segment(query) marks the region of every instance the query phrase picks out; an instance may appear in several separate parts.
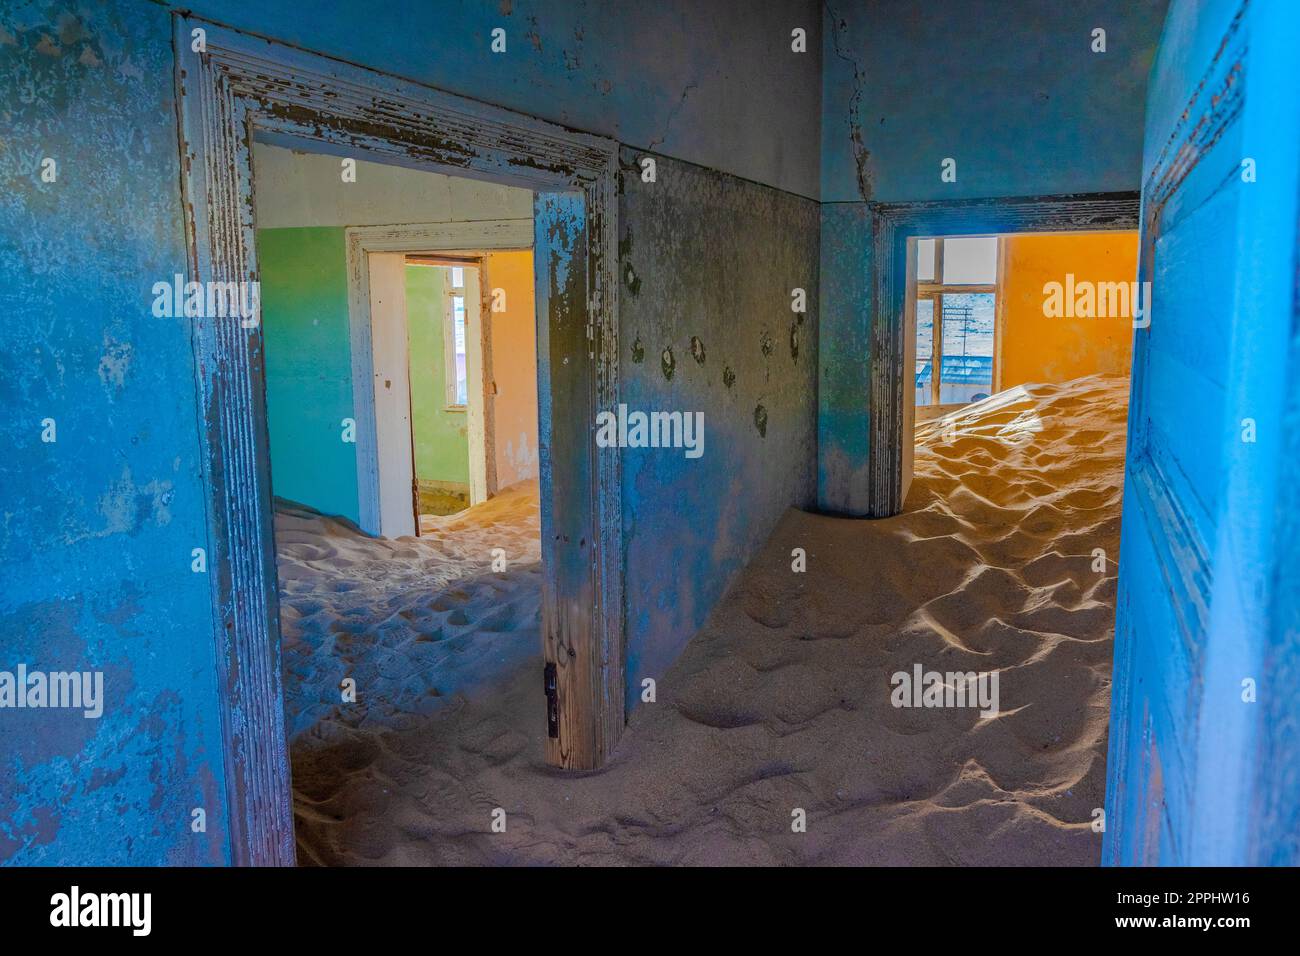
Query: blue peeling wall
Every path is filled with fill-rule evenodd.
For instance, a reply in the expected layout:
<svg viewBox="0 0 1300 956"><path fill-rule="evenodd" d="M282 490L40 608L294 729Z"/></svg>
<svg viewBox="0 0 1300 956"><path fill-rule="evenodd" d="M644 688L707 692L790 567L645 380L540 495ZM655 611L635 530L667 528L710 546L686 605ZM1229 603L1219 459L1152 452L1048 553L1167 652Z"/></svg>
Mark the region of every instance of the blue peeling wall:
<svg viewBox="0 0 1300 956"><path fill-rule="evenodd" d="M0 299L9 341L0 358L0 406L4 407L0 539L0 669L101 671L107 700L99 720L68 710L0 710L0 859L21 863L204 864L227 859L222 756L218 732L209 581L191 570L191 548L207 546L190 333L185 320L153 317L151 285L185 270L168 14L150 4L92 6L80 20L41 3L7 8L0 30ZM42 183L39 164L47 156L57 161L57 182ZM207 832L191 832L191 813L206 810ZM56 441L42 442L44 420L53 419Z"/></svg>
<svg viewBox="0 0 1300 956"><path fill-rule="evenodd" d="M624 149L620 218L620 362L622 399L631 409L703 412L706 438L701 457L689 461L680 449L624 449L623 484L627 625L627 699L632 708L639 703L643 677L658 680L701 625L730 582L763 543L789 506L810 507L815 502L818 206L814 201L658 156L655 183L642 182L638 162L645 154ZM806 312L792 311L796 288L806 292Z"/></svg>
<svg viewBox="0 0 1300 956"><path fill-rule="evenodd" d="M814 198L818 189L821 63L821 6L812 0L729 0L617 3L601 0L490 0L376 3L362 9L346 3L322 4L305 16L301 4L283 0L251 4L243 0L199 0L169 7L463 95ZM791 30L807 30L807 53L791 52ZM506 30L506 53L491 53L491 30Z"/></svg>
<svg viewBox="0 0 1300 956"><path fill-rule="evenodd" d="M822 357L819 420L819 500L828 511L865 514L870 380L871 230L866 203L1135 191L1140 185L1145 85L1167 1L1053 0L967 0L961 3L916 3L911 0L829 0L823 24L822 173ZM941 161L956 159L956 182L941 182ZM1092 30L1106 30L1106 53L1091 52Z"/></svg>
<svg viewBox="0 0 1300 956"><path fill-rule="evenodd" d="M1146 217L1142 267L1152 282L1150 327L1138 332L1125 483L1103 860L1114 865L1295 865L1300 862L1300 781L1296 760L1300 723L1300 613L1295 544L1300 534L1295 472L1300 439L1300 117L1296 95L1295 49L1300 45L1300 7L1288 0L1178 0L1172 5L1152 78L1144 155Z"/></svg>
<svg viewBox="0 0 1300 956"><path fill-rule="evenodd" d="M928 5L894 0L818 3L676 2L640 5L512 0L358 8L340 3L304 16L299 3L197 0L195 14L623 141L620 210L622 398L636 408L705 411L705 457L696 461L630 448L624 460L629 699L636 702L642 676L660 677L787 506L812 503L857 513L866 458L870 202L1138 190L1145 79L1165 3L1023 0L1014 19L994 0ZM192 549L207 547L191 339L184 320L151 316L151 285L184 270L169 4L119 0L81 7L39 0L0 7L0 298L9 334L0 376L5 454L0 461L0 627L6 636L0 667L104 672L104 715L4 709L0 721L0 861L14 863L228 863L209 578L192 570ZM1299 538L1282 455L1228 445L1223 505L1234 509L1215 542L1217 638L1204 673L1207 687L1238 677L1242 664L1261 674L1297 674L1294 572L1286 546ZM1297 718L1289 685L1275 684L1235 743L1213 726L1176 774L1206 794L1199 817L1156 818L1155 844L1116 840L1118 861L1154 845L1159 859L1294 861L1295 779L1288 775ZM1293 347L1256 340L1277 313L1247 300L1234 347L1258 359L1235 370L1224 394L1256 399L1274 449L1299 447ZM1173 115L1227 1L1179 4L1181 37L1150 93L1156 134ZM1197 823L1205 835L1190 854L1161 854L1161 833ZM1244 750L1239 788L1215 787L1214 768ZM640 183L635 162L648 149L659 159L656 185ZM1177 690L1172 666L1150 654L1138 665ZM789 310L791 288L809 291L805 321ZM1249 619L1260 640L1233 642L1233 621ZM790 52L790 29L807 28L810 53ZM507 29L508 53L489 53L489 31ZM938 161L957 158L957 183L940 183ZM1259 224L1295 208L1291 206L1251 207ZM1089 52L1091 30L1107 29L1107 54ZM1269 262L1241 237L1239 262ZM41 182L43 158L58 161L57 182ZM206 830L192 826L194 810L206 811ZM1254 830L1235 824L1260 808ZM1230 711L1202 710L1207 726ZM1276 223L1259 235L1282 242Z"/></svg>
<svg viewBox="0 0 1300 956"><path fill-rule="evenodd" d="M151 285L185 270L171 50L171 5L130 0L83 5L37 1L0 7L0 296L9 336L0 383L4 405L0 553L0 626L7 638L0 666L104 671L108 706L99 720L52 711L0 711L0 861L19 863L220 863L228 861L209 578L191 570L192 549L206 546L192 347L185 321L151 316ZM641 540L628 548L629 608L637 666L659 672L689 637L780 510L810 496L814 336L803 338L798 361L789 355L788 283L815 283L814 205L819 177L821 55L820 8L815 2L616 5L530 2L321 6L305 16L299 3L202 0L187 7L211 19L623 141L665 156L662 198L629 192L622 202L630 264L644 275L641 296L624 291L626 348L640 335L649 357L627 380L630 401L704 407L708 418L709 483L665 459L632 464L626 486L633 533L665 535L657 555ZM667 604L656 584L679 558L692 575L688 604L659 625L651 617ZM658 355L669 344L678 358L674 381L662 380ZM508 54L489 53L489 31L499 25L508 31ZM791 52L790 31L807 28L809 53ZM57 182L40 181L45 156L58 161ZM46 418L56 421L57 442L40 441ZM704 342L705 363L691 357L691 336ZM767 408L766 438L754 425L759 404ZM668 215L680 236L643 217ZM206 810L206 831L190 826L194 809ZM713 521L721 521L719 541L699 535ZM763 254L757 236L783 237ZM731 390L721 380L729 363L737 374ZM761 355L765 329L773 337L772 355ZM662 273L681 266L680 281Z"/></svg>
<svg viewBox="0 0 1300 956"><path fill-rule="evenodd" d="M825 5L824 46L822 197L824 202L879 201L886 202L1137 190L1141 166L1146 81L1168 0L1079 0L1067 3L1056 0L965 0L959 3L916 3L911 0L831 0ZM957 181L940 182L940 162L948 156L957 159ZM1106 30L1106 53L1092 53L1092 30Z"/></svg>

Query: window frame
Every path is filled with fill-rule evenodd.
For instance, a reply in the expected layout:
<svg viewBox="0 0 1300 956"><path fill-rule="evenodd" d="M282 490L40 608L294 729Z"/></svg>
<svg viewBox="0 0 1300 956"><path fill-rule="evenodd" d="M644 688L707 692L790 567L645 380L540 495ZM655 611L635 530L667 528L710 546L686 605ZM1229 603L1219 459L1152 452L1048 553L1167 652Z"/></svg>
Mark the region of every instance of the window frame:
<svg viewBox="0 0 1300 956"><path fill-rule="evenodd" d="M462 309L466 319L465 336L469 335L467 306L465 302L464 269L474 267L466 264L447 264L443 294L444 389L445 411L468 413L468 395L466 402L458 402L459 396L455 343L455 301L458 296L462 301ZM462 284L458 286L453 285L452 277L456 268L462 269ZM468 364L466 371L466 386L468 392ZM466 362L468 362L468 344L466 340Z"/></svg>
<svg viewBox="0 0 1300 956"><path fill-rule="evenodd" d="M944 268L944 237L918 237L917 242L934 241L933 274L931 281L923 281L919 276L919 256L915 281L914 300L918 303L922 300L929 300L932 305L932 321L930 401L926 407L941 406L943 327L943 296L962 294L993 294L995 320L994 325L992 382L990 388L993 393L999 390L999 368L1004 249L1004 236L953 236L949 238L992 238L996 241L995 258L995 275L993 283L947 283L943 282Z"/></svg>

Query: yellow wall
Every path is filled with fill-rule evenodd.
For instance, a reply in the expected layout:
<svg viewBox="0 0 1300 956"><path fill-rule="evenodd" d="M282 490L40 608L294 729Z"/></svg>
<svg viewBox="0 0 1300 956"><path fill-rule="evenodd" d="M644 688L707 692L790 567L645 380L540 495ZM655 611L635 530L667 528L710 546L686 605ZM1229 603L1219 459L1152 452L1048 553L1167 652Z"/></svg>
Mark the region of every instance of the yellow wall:
<svg viewBox="0 0 1300 956"><path fill-rule="evenodd" d="M489 289L504 289L506 311L491 314L491 338L493 378L496 384L495 409L495 455L498 489L504 489L517 482L538 475L537 421L538 417L535 308L534 299L533 255L531 251L508 251L488 254L485 265ZM490 290L487 298L490 306L492 300Z"/></svg>
<svg viewBox="0 0 1300 956"><path fill-rule="evenodd" d="M1007 388L1026 383L1057 383L1096 373L1129 372L1133 330L1131 317L1081 318L1044 315L1045 285L1053 281L1065 285L1067 273L1073 273L1076 282L1133 282L1137 276L1138 236L1132 232L1005 236L1004 241L1004 264L999 341L1000 388Z"/></svg>

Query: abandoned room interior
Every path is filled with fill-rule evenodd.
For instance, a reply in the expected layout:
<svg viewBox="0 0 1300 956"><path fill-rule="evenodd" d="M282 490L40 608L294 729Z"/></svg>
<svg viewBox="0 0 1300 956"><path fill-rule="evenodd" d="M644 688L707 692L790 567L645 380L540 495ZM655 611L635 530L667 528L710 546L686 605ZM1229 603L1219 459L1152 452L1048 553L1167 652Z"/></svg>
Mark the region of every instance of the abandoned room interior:
<svg viewBox="0 0 1300 956"><path fill-rule="evenodd" d="M5 364L0 685L0 862L14 865L363 866L517 865L1256 866L1300 864L1300 571L1300 270L1300 124L1294 63L1300 7L1285 0L864 0L625 4L562 2L401 3L304 15L288 2L110 0L90 5L0 3L0 298L11 329Z"/></svg>

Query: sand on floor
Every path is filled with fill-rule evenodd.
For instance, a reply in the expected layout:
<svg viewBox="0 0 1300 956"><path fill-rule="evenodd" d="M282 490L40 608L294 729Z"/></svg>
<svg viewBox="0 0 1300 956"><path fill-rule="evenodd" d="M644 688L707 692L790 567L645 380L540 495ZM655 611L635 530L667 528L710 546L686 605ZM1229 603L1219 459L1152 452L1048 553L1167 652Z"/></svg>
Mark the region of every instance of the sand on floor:
<svg viewBox="0 0 1300 956"><path fill-rule="evenodd" d="M370 733L413 726L448 702L443 698L485 692L517 663L539 657L540 557L537 481L520 483L458 516L421 516L422 536L391 539L366 535L351 523L277 498L275 528L280 595L286 726L291 741L308 731L325 735L322 720ZM355 682L356 703L343 703L341 683L348 677ZM504 561L504 571L494 571L494 560Z"/></svg>
<svg viewBox="0 0 1300 956"><path fill-rule="evenodd" d="M300 863L333 864L1097 864L1101 852L1093 814L1102 804L1128 380L1116 377L1014 389L919 427L915 477L904 514L881 521L849 520L790 510L675 665L658 680L658 701L636 710L611 764L599 772L573 775L544 765L540 652L510 642L537 639L536 566L521 571L498 605L493 575L422 582L442 566L413 541L357 543L356 532L326 524L334 550L352 565L338 570L313 538L323 529L298 525L281 573L287 584L306 582L297 563L313 564L314 583L286 601L300 604L289 626L304 646L286 652L286 685L303 680L311 690L287 695L316 709L293 722L292 752ZM999 672L1000 713L985 720L972 708L894 707L892 674L924 670ZM482 615L507 614L482 636L495 683L457 688L456 654L437 659L412 654L426 628L474 654L475 625L449 623L451 591ZM381 719L330 702L337 657L366 675L374 700L390 689L400 702ZM393 574L411 585L386 589L378 611L368 616L353 576L382 585ZM504 521L484 530L468 517L475 553L515 534ZM791 571L793 548L807 550L807 573ZM419 692L425 684L450 690L426 706ZM314 594L324 582L356 604ZM505 832L492 828L496 810L505 811ZM805 833L791 827L799 810L807 817ZM363 660L371 647L381 652L382 665Z"/></svg>

